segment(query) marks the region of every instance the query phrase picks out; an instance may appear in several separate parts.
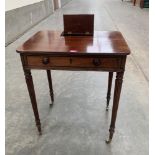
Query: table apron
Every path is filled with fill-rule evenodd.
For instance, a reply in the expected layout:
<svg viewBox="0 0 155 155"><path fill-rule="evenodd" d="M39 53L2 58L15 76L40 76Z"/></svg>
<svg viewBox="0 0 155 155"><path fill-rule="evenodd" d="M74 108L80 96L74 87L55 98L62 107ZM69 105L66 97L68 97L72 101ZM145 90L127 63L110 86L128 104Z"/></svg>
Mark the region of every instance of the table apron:
<svg viewBox="0 0 155 155"><path fill-rule="evenodd" d="M125 70L125 66L126 56L92 56L84 57L80 56L76 57L72 56L58 56L36 55L21 55L23 66L26 69L30 69L55 70L60 70L83 71L105 71L120 72Z"/></svg>

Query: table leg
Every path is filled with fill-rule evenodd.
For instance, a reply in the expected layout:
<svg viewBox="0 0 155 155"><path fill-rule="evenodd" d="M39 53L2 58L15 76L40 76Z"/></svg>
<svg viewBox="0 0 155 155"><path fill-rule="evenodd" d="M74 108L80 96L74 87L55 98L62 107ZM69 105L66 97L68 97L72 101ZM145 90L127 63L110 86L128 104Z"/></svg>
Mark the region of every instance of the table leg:
<svg viewBox="0 0 155 155"><path fill-rule="evenodd" d="M107 104L106 111L108 111L109 107L109 103L111 96L111 92L112 82L113 76L113 72L109 72L108 82L108 86L107 97Z"/></svg>
<svg viewBox="0 0 155 155"><path fill-rule="evenodd" d="M136 0L134 0L134 7L136 3Z"/></svg>
<svg viewBox="0 0 155 155"><path fill-rule="evenodd" d="M115 129L115 124L117 115L117 111L119 103L119 102L121 91L123 79L123 76L124 72L118 72L116 73L115 88L114 92L113 107L112 112L111 123L109 131L110 132L109 137L109 138L106 142L106 143L110 143L113 137L113 136Z"/></svg>
<svg viewBox="0 0 155 155"><path fill-rule="evenodd" d="M50 93L52 104L51 102L50 107L53 103L54 101L54 96L52 83L51 72L50 70L47 70L47 74L49 86Z"/></svg>
<svg viewBox="0 0 155 155"><path fill-rule="evenodd" d="M35 118L36 125L38 129L40 136L42 132L41 131L41 125L39 115L37 104L35 93L33 81L31 73L32 72L28 69L24 69L24 72L26 81L29 94L33 110Z"/></svg>

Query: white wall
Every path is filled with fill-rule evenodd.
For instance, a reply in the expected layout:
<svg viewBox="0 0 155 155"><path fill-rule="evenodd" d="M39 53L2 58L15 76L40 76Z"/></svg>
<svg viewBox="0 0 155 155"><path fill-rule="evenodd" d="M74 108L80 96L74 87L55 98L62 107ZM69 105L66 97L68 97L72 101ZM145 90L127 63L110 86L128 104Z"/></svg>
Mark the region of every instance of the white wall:
<svg viewBox="0 0 155 155"><path fill-rule="evenodd" d="M18 8L24 6L36 3L37 2L44 1L42 0L5 0L5 11L7 11Z"/></svg>

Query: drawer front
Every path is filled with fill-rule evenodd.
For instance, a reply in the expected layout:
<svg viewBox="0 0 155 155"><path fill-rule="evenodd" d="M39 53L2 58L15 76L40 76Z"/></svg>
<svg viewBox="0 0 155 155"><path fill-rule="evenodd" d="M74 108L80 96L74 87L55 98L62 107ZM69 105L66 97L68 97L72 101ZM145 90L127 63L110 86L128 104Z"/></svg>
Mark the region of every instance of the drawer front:
<svg viewBox="0 0 155 155"><path fill-rule="evenodd" d="M109 69L110 68L117 69L121 68L121 60L120 58L108 57L101 57L103 58L94 57L96 58L92 57L55 57L37 56L27 56L27 65L30 67L44 67L42 68L51 67L72 67L77 68L75 67L84 68L105 68Z"/></svg>

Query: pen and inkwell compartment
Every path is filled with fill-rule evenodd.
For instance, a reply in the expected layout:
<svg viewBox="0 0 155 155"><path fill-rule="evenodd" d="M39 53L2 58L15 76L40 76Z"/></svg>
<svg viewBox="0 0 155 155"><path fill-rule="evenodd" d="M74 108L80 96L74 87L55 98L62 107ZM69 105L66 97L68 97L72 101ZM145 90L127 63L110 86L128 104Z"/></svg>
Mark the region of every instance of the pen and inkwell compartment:
<svg viewBox="0 0 155 155"><path fill-rule="evenodd" d="M94 14L74 14L68 15L70 14L66 15L68 14L64 15L63 16L64 30L61 35L62 36L93 36L94 32Z"/></svg>

